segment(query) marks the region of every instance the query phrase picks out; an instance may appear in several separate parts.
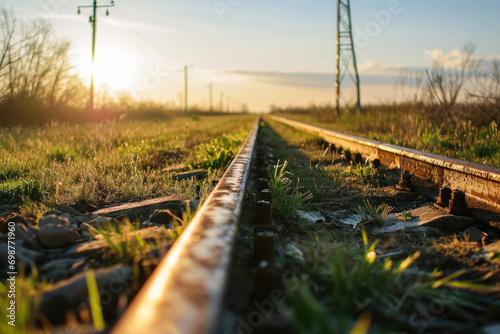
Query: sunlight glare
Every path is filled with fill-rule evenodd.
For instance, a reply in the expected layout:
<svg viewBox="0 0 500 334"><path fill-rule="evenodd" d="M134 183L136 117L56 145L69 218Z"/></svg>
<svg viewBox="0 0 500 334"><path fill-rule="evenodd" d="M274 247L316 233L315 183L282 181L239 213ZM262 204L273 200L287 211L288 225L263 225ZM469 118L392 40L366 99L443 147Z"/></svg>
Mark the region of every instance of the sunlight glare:
<svg viewBox="0 0 500 334"><path fill-rule="evenodd" d="M122 50L108 46L100 46L96 52L95 67L95 86L98 88L105 87L111 90L130 90L134 87L137 71L137 64L136 59ZM87 52L79 52L76 61L76 70L84 79L86 84L90 83L90 77L92 69L91 60L91 55Z"/></svg>

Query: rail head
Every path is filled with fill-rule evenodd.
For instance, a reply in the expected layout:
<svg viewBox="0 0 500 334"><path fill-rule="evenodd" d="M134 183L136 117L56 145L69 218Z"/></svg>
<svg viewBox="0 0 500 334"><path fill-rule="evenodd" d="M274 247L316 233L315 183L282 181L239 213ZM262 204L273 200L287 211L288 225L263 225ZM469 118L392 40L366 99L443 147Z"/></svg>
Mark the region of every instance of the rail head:
<svg viewBox="0 0 500 334"><path fill-rule="evenodd" d="M241 210L257 136L259 121L258 119L243 146L220 181L207 200L139 292L112 331L117 334L130 333L170 333L174 334L191 333L210 333L213 329L217 316L221 309L228 268L237 231L237 223L241 214Z"/></svg>

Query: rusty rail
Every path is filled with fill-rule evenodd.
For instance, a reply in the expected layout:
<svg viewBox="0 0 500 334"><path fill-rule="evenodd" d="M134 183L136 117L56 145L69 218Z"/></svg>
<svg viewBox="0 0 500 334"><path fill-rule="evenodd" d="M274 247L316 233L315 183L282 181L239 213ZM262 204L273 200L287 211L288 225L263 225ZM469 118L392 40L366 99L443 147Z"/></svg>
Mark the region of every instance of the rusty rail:
<svg viewBox="0 0 500 334"><path fill-rule="evenodd" d="M350 135L277 116L270 116L273 120L318 136L330 143L344 147L349 147L351 151L360 153L372 159L379 159L382 165L391 168L397 168L411 173L417 181L424 182L426 186L440 187L446 185L464 191L469 198L490 208L494 207L496 212L500 207L500 169L462 161L437 155L371 140L358 136Z"/></svg>
<svg viewBox="0 0 500 334"><path fill-rule="evenodd" d="M238 226L245 190L247 183L259 125L258 120L239 153L205 203L147 281L112 331L112 333L139 333L144 334L155 333L170 333L174 334L193 333L209 333L213 331L217 316L221 309L228 268Z"/></svg>

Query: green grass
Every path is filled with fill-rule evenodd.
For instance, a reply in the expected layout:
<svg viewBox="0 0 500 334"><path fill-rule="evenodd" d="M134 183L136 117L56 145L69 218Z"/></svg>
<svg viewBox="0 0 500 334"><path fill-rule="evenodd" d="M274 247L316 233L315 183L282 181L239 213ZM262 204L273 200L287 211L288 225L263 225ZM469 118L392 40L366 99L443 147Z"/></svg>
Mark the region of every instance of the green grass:
<svg viewBox="0 0 500 334"><path fill-rule="evenodd" d="M246 138L249 132L241 128L239 131L228 135L224 134L223 136L213 139L210 142L202 143L195 147L192 156L192 167L199 168L207 169L211 171L225 168L231 160L235 157L239 150L240 146Z"/></svg>
<svg viewBox="0 0 500 334"><path fill-rule="evenodd" d="M294 327L294 333L347 333L359 323L355 319L366 317L375 319L370 332L379 333L393 332L405 327L405 323L421 312L417 306L423 307L437 301L446 309L446 318L475 320L475 312L480 312L485 319L495 319L495 313L500 304L497 298L478 295L488 293L498 293L499 288L484 285L480 283L458 279L468 271L462 270L446 275L436 270L432 274L414 269L415 263L420 256L420 251L394 263L391 259L379 259L377 253L379 241L369 243L367 235L362 229L362 248L357 247L357 240L328 242L321 240L303 242L301 246L308 264L296 278L288 280L287 288L288 304L282 309Z"/></svg>
<svg viewBox="0 0 500 334"><path fill-rule="evenodd" d="M49 323L42 318L37 317L38 308L41 302L41 292L50 288L50 284L44 280L39 279L37 268L33 266L30 277L24 276L24 270L21 269L16 277L15 286L15 300L16 304L15 327L8 324L11 319L7 318L7 309L10 305L10 300L8 292L8 286L0 282L0 305L4 319L0 323L0 332L5 334L24 333L49 333L51 327ZM36 325L37 320L42 327Z"/></svg>
<svg viewBox="0 0 500 334"><path fill-rule="evenodd" d="M384 223L384 218L394 209L386 204L375 205L367 200L363 200L363 203L359 205L355 208L356 213L362 217L358 225L366 227L382 227Z"/></svg>
<svg viewBox="0 0 500 334"><path fill-rule="evenodd" d="M276 165L272 166L274 170L271 179L270 185L273 201L273 212L281 216L290 221L297 221L298 219L297 210L304 208L306 202L314 196L308 191L303 191L300 183L300 179L294 176L291 172L287 171L288 162L286 160L281 166L279 160Z"/></svg>
<svg viewBox="0 0 500 334"><path fill-rule="evenodd" d="M109 204L178 194L195 195L195 181L172 182L172 173L191 169L190 164L203 166L210 169L207 180L203 182L198 182L204 195L210 190L212 181L220 176L221 170L237 149L244 135L251 127L255 117L251 115L241 116L215 116L183 117L175 119L156 121L117 121L79 125L53 123L43 127L16 126L0 129L0 202L18 205L21 211L28 212L32 215L40 214L39 210L49 209L60 203L73 203L83 200L99 206ZM221 147L230 141L232 145L227 153L214 152L208 153L215 161L210 165L205 163L200 144L209 142L215 138L222 140ZM173 172L161 171L167 167Z"/></svg>

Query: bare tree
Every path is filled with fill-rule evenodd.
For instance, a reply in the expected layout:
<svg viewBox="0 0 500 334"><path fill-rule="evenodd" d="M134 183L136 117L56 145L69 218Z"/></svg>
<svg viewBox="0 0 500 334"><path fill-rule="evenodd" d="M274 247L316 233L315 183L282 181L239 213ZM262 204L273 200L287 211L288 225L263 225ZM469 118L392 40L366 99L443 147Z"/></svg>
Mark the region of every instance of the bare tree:
<svg viewBox="0 0 500 334"><path fill-rule="evenodd" d="M8 93L9 85L7 84L10 73L9 69L13 60L12 58L17 56L17 50L12 51L16 46L17 43L14 42L14 36L16 28L16 20L13 11L1 6L0 11L0 28L1 32L0 49L0 102Z"/></svg>
<svg viewBox="0 0 500 334"><path fill-rule="evenodd" d="M72 67L69 61L68 54L70 47L70 42L66 39L56 38L48 21L41 19L36 19L27 23L18 23L12 10L1 7L0 12L0 26L1 30L0 51L0 104L4 99L34 101L47 107L62 103L68 103L75 104L75 99L82 97L78 90L85 90L79 77L71 73Z"/></svg>
<svg viewBox="0 0 500 334"><path fill-rule="evenodd" d="M474 58L475 46L472 42L467 42L462 49L459 66L455 68L446 68L445 59L441 57L434 59L431 70L426 70L426 74L428 79L428 88L432 95L441 105L449 107L455 105L465 84L470 78L472 74L476 72L480 64L480 60Z"/></svg>
<svg viewBox="0 0 500 334"><path fill-rule="evenodd" d="M492 60L492 71L488 73L481 72L477 71L474 76L473 83L473 88L468 95L478 100L479 103L485 103L493 107L500 112L500 60Z"/></svg>
<svg viewBox="0 0 500 334"><path fill-rule="evenodd" d="M422 70L413 70L409 68L403 68L399 71L400 73L396 86L400 86L403 97L406 101L411 101L415 103L419 103L423 101L424 97L423 85L425 74ZM409 88L410 92L407 92L407 88Z"/></svg>

